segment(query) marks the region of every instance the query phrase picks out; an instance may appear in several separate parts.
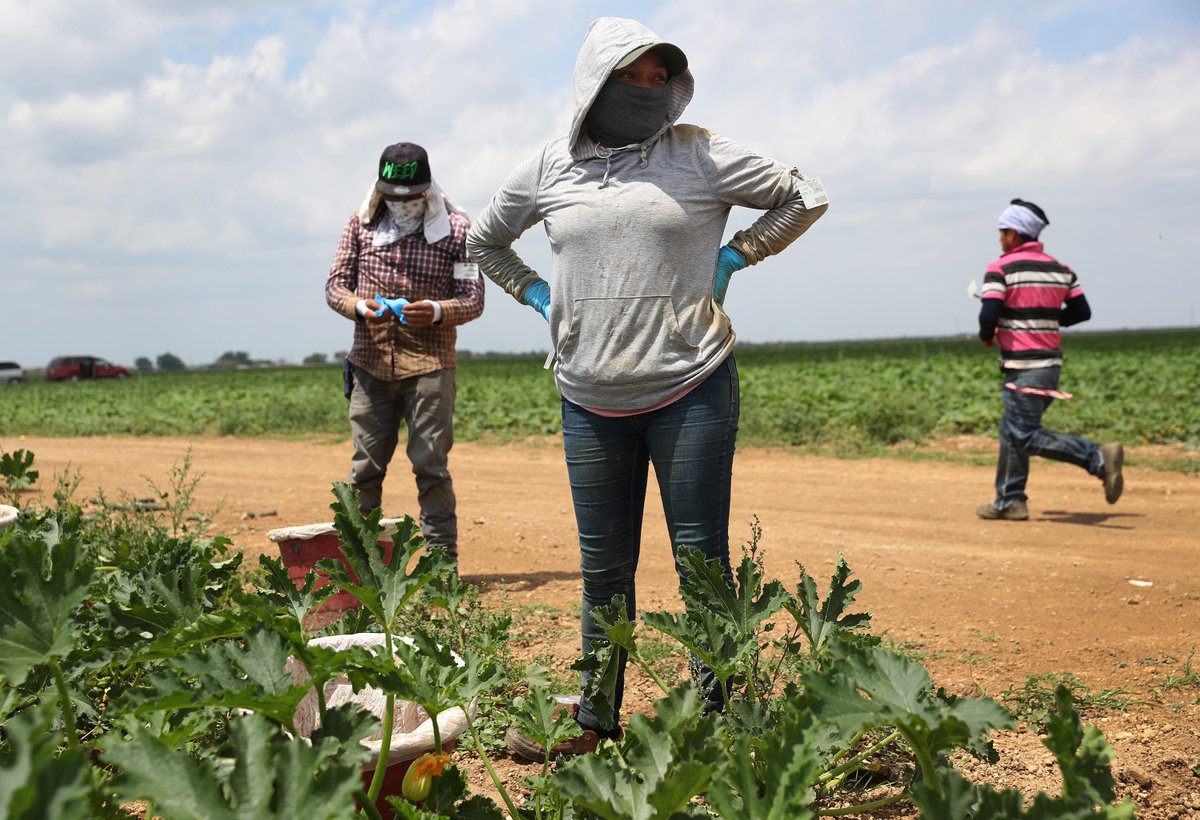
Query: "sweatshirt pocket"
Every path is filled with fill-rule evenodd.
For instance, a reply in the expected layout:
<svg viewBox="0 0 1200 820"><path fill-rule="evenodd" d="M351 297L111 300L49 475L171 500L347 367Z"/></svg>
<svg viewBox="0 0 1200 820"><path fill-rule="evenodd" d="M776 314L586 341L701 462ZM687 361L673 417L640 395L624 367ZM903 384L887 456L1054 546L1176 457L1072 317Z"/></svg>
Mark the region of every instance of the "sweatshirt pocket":
<svg viewBox="0 0 1200 820"><path fill-rule="evenodd" d="M699 347L689 341L681 331L671 297L666 295L633 297L576 299L572 304L568 332L558 351L561 368L568 372L572 381L599 385L628 384L659 379L690 370L698 359Z"/></svg>

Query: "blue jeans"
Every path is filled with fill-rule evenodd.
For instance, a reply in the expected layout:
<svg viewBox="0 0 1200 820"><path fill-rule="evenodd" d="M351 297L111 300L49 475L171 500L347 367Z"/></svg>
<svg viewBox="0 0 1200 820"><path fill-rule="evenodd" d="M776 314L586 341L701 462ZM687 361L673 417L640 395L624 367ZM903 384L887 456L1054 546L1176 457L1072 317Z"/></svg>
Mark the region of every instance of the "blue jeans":
<svg viewBox="0 0 1200 820"><path fill-rule="evenodd" d="M998 509L1006 509L1016 501L1027 501L1025 491L1029 470L1029 455L1036 455L1077 465L1095 476L1102 476L1102 458L1097 444L1085 438L1043 429L1042 416L1054 399L1050 397L1024 393L1002 387L1003 411L999 426L999 455L996 479L996 498L992 505ZM1018 386L1057 390L1061 368L1056 366L1023 370L1011 369L1003 371L1004 383L1014 383Z"/></svg>
<svg viewBox="0 0 1200 820"><path fill-rule="evenodd" d="M581 643L585 654L591 651L592 641L605 636L590 616L592 608L609 605L615 596L624 594L630 619L636 619L635 575L640 553L642 524L649 463L653 462L677 571L684 580L676 553L680 545L702 552L708 561L719 561L731 583L728 531L732 468L739 414L739 383L735 360L731 355L708 379L682 399L658 410L625 417L602 417L564 400L562 406L564 446L580 541L582 584ZM625 658L621 653L613 715L598 717L585 697L576 718L580 724L594 729L617 724L622 700ZM693 658L692 671L712 710L722 708L725 699L711 671Z"/></svg>

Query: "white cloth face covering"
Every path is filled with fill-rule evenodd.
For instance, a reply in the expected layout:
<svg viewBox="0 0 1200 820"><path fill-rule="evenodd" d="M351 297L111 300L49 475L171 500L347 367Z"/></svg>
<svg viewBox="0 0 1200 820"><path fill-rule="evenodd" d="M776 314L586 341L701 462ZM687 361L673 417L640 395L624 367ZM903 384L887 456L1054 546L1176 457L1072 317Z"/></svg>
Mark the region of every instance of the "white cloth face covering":
<svg viewBox="0 0 1200 820"><path fill-rule="evenodd" d="M421 231L425 224L426 198L405 201L384 200L389 216L376 229L373 241L373 247L380 247L396 243L401 237Z"/></svg>
<svg viewBox="0 0 1200 820"><path fill-rule="evenodd" d="M400 201L385 200L386 206L391 215L393 221L398 224L411 223L424 214L426 202L423 197L419 199Z"/></svg>

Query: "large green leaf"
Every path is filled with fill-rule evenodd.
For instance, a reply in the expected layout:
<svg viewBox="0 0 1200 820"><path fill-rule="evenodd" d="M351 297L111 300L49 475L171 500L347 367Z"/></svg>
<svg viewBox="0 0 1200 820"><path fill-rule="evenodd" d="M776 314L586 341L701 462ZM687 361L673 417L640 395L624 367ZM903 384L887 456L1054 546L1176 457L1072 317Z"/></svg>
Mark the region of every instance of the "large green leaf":
<svg viewBox="0 0 1200 820"><path fill-rule="evenodd" d="M845 561L843 555L839 553L836 568L830 579L830 586L825 600L821 602L818 596L815 579L800 566L801 577L794 601L788 603L787 608L806 635L814 652L820 651L834 634L839 632L865 628L870 622L870 613L846 614L846 610L852 605L861 586L861 582L849 580L852 573Z"/></svg>
<svg viewBox="0 0 1200 820"><path fill-rule="evenodd" d="M411 689L406 693L396 692L406 699L418 703L431 715L456 707L466 709L472 700L482 693L494 690L504 683L504 672L493 660L470 652L465 660L456 658L449 648L439 643L423 629L414 629L409 637L411 642L397 641L396 656L411 673Z"/></svg>
<svg viewBox="0 0 1200 820"><path fill-rule="evenodd" d="M12 453L0 450L0 475L4 480L6 488L15 496L20 489L32 486L39 477L39 471L32 469L35 457L33 452L22 449L18 449Z"/></svg>
<svg viewBox="0 0 1200 820"><path fill-rule="evenodd" d="M1025 796L1017 789L998 790L986 783L971 783L955 770L947 767L938 767L934 781L924 781L914 784L911 792L914 805L921 810L921 817L933 820L959 820L968 816L974 820L1015 820L1020 817L1035 820L1133 820L1136 807L1128 800L1116 805L1105 803L1098 804L1089 798L1064 795L1053 797L1043 793L1037 795L1029 806L1025 809Z"/></svg>
<svg viewBox="0 0 1200 820"><path fill-rule="evenodd" d="M46 705L25 712L4 723L5 744L0 747L0 817L16 820L72 820L76 818L92 816L93 798L93 784L87 750L80 747L72 748L59 753L58 744L62 734L52 731L54 712Z"/></svg>
<svg viewBox="0 0 1200 820"><path fill-rule="evenodd" d="M143 663L147 661L175 657L197 647L208 647L219 641L243 636L256 626L265 622L261 609L237 607L203 614L194 620L157 635L152 641L134 647L130 660L135 663Z"/></svg>
<svg viewBox="0 0 1200 820"><path fill-rule="evenodd" d="M679 614L667 612L651 612L643 614L643 620L647 625L664 633L678 641L711 668L720 681L726 682L739 671L744 661L756 653L758 648L756 637L752 634L748 635L737 630L736 625L723 613L707 609L692 609Z"/></svg>
<svg viewBox="0 0 1200 820"><path fill-rule="evenodd" d="M911 790L912 800L921 811L921 817L931 820L958 820L969 817L973 820L1005 820L1024 816L1022 812L1024 797L1017 789L996 790L986 785L970 783L955 769L939 767L934 774L934 780L923 780L913 785Z"/></svg>
<svg viewBox="0 0 1200 820"><path fill-rule="evenodd" d="M571 665L573 669L587 674L584 693L605 730L611 729L612 716L616 713L616 686L624 659L621 652L636 653L635 624L630 620L626 600L623 595L616 595L607 606L592 608L591 613L594 622L605 631L606 638L592 641L591 651Z"/></svg>
<svg viewBox="0 0 1200 820"><path fill-rule="evenodd" d="M737 583L732 586L719 562L706 560L700 551L679 548L679 560L686 578L680 589L686 605L685 613L653 612L644 614L643 621L649 626L665 633L681 643L713 671L717 678L725 685L733 678L748 680L753 676L748 664L758 658L761 627L764 622L786 605L791 597L777 580L764 585L762 567L749 555L745 555L736 572Z"/></svg>
<svg viewBox="0 0 1200 820"><path fill-rule="evenodd" d="M417 593L436 576L451 569L452 563L442 550L426 551L424 538L417 534L415 522L407 515L397 526L393 535L390 559L385 561L380 539L383 528L380 523L382 512L377 508L365 517L359 509L357 491L344 482L335 482L332 489L337 500L331 505L345 563L327 558L317 562L316 568L327 575L330 581L360 601L385 631L393 632L400 612Z"/></svg>
<svg viewBox="0 0 1200 820"><path fill-rule="evenodd" d="M514 699L509 715L513 722L513 727L524 737L536 743L547 751L561 741L580 735L581 729L568 710L562 708L562 704L545 688L531 681L529 695L525 697L518 697Z"/></svg>
<svg viewBox="0 0 1200 820"><path fill-rule="evenodd" d="M353 792L361 787L361 769L352 762L344 762L335 753L340 747L329 742L315 745L287 738L260 716L248 715L235 719L230 726L231 766L220 761L193 758L190 754L172 749L150 734L141 732L109 749L105 757L123 770L114 784L124 800L151 800L158 814L182 820L233 820L237 818L311 818L315 820L352 817L354 813Z"/></svg>
<svg viewBox="0 0 1200 820"><path fill-rule="evenodd" d="M217 609L225 595L235 586L240 554L226 555L227 539L217 539L211 542L198 542L191 539L165 538L155 544L153 549L117 562L116 570L104 576L104 594L97 597L92 614L111 634L104 639L116 645L138 645L168 632L191 624Z"/></svg>
<svg viewBox="0 0 1200 820"><path fill-rule="evenodd" d="M715 561L707 561L700 551L680 547L678 560L684 569L685 579L681 586L681 594L689 610L710 610L724 615L731 624L735 634L745 637L754 635L762 623L781 609L791 600L784 586L776 580L763 584L764 573L761 565L751 555L744 555L735 573L736 582L732 587L720 564Z"/></svg>
<svg viewBox="0 0 1200 820"><path fill-rule="evenodd" d="M286 726L291 726L294 712L310 686L309 682L297 685L285 666L291 647L284 638L265 629L256 629L247 636L244 645L231 641L209 646L201 652L189 652L168 661L168 671L153 675L150 680L151 689L128 693L128 705L140 712L206 707L240 708L258 712Z"/></svg>
<svg viewBox="0 0 1200 820"><path fill-rule="evenodd" d="M1113 801L1115 794L1111 766L1116 754L1096 727L1083 727L1073 703L1069 688L1060 684L1055 691L1056 711L1046 726L1045 744L1054 755L1063 775L1063 794L1103 804Z"/></svg>
<svg viewBox="0 0 1200 820"><path fill-rule="evenodd" d="M268 587L259 590L261 595L286 611L298 622L302 624L306 615L318 604L325 600L336 592L336 587L328 584L318 587L319 574L312 570L308 571L301 586L297 588L284 566L281 559L263 555L258 558Z"/></svg>
<svg viewBox="0 0 1200 820"><path fill-rule="evenodd" d="M81 542L74 533L64 533L57 518L47 517L35 531L19 526L11 528L0 554L0 671L14 685L22 685L32 667L62 658L74 648L77 629L73 618L88 595L93 575L93 565L84 558Z"/></svg>
<svg viewBox="0 0 1200 820"><path fill-rule="evenodd" d="M917 753L918 759L931 763L945 750L970 745L995 728L1012 728L1013 722L1007 711L990 699L944 698L934 693L931 679L925 669L895 653L876 647L861 647L839 640L828 643L832 660L825 670L811 670L804 675L805 698L816 719L835 726L847 738L872 727L891 726L901 731Z"/></svg>
<svg viewBox="0 0 1200 820"><path fill-rule="evenodd" d="M820 770L820 757L813 745L815 735L809 714L793 707L784 713L772 731L757 739L744 733L738 735L727 763L714 780L709 795L709 802L721 817L744 817L765 820L799 820L813 816L808 807L813 798L813 787Z"/></svg>
<svg viewBox="0 0 1200 820"><path fill-rule="evenodd" d="M612 755L583 755L575 758L554 774L552 781L577 807L604 818L642 820L683 816L705 816L705 810L692 804L693 798L705 792L725 753L725 744L718 719L701 717L700 695L694 685L686 682L653 704L654 718L637 713L631 717L625 739Z"/></svg>

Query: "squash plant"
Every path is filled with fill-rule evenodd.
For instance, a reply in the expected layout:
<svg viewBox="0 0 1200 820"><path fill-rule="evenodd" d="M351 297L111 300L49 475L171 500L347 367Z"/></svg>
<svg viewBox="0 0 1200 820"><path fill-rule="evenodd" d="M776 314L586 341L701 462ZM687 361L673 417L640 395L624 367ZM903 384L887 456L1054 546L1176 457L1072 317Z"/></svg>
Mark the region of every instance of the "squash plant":
<svg viewBox="0 0 1200 820"><path fill-rule="evenodd" d="M377 783L362 788L363 739L381 729L379 720L350 704L332 709L319 697L320 725L308 740L297 740L293 715L305 693L339 676L421 705L432 716L494 696L505 680L495 655L470 644L462 619L467 590L438 551L428 551L410 519L402 523L387 561L379 547L379 515L361 516L351 488L336 483L332 507L346 562L320 565L333 583L318 590L313 573L297 589L277 559L261 559L258 589L243 592L239 557L226 542L124 521L88 522L78 509L28 510L0 538L0 815L11 817L125 817L128 803L143 800L147 817L374 817ZM543 766L519 805L493 771L478 720L470 720L466 740L488 769L504 807L469 791L463 771L441 758L409 792L422 803L389 796L398 817L647 818L735 816L785 818L858 813L905 801L929 817L1131 817L1132 803L1113 804L1112 750L1096 730L1083 727L1064 688L1046 739L1064 775L1061 795L1039 795L1027 809L1020 794L969 782L949 764L954 749L994 760L988 734L1013 724L1007 711L990 699L957 698L935 688L923 667L885 649L867 631L869 615L850 611L860 586L840 557L823 601L803 566L794 593L763 574L756 538L729 580L697 554L683 552L685 611L645 613L639 624L628 620L622 600L593 612L608 637L575 665L595 672L588 695L598 706L612 702L613 665L622 650L663 688L651 715L631 715L622 741L603 743L596 753ZM638 649L645 629L669 636L713 668L728 695L724 713L704 716L701 695L692 683L661 680ZM382 653L311 646L304 617L336 588L352 593L363 605L326 631L381 631L392 644ZM574 729L537 675L509 710L512 722L547 749ZM881 759L900 774L889 797L844 807L854 775L876 768ZM310 679L300 685L284 669L289 656L304 664ZM412 614L418 606L442 611L446 628ZM410 641L391 640L401 624Z"/></svg>

